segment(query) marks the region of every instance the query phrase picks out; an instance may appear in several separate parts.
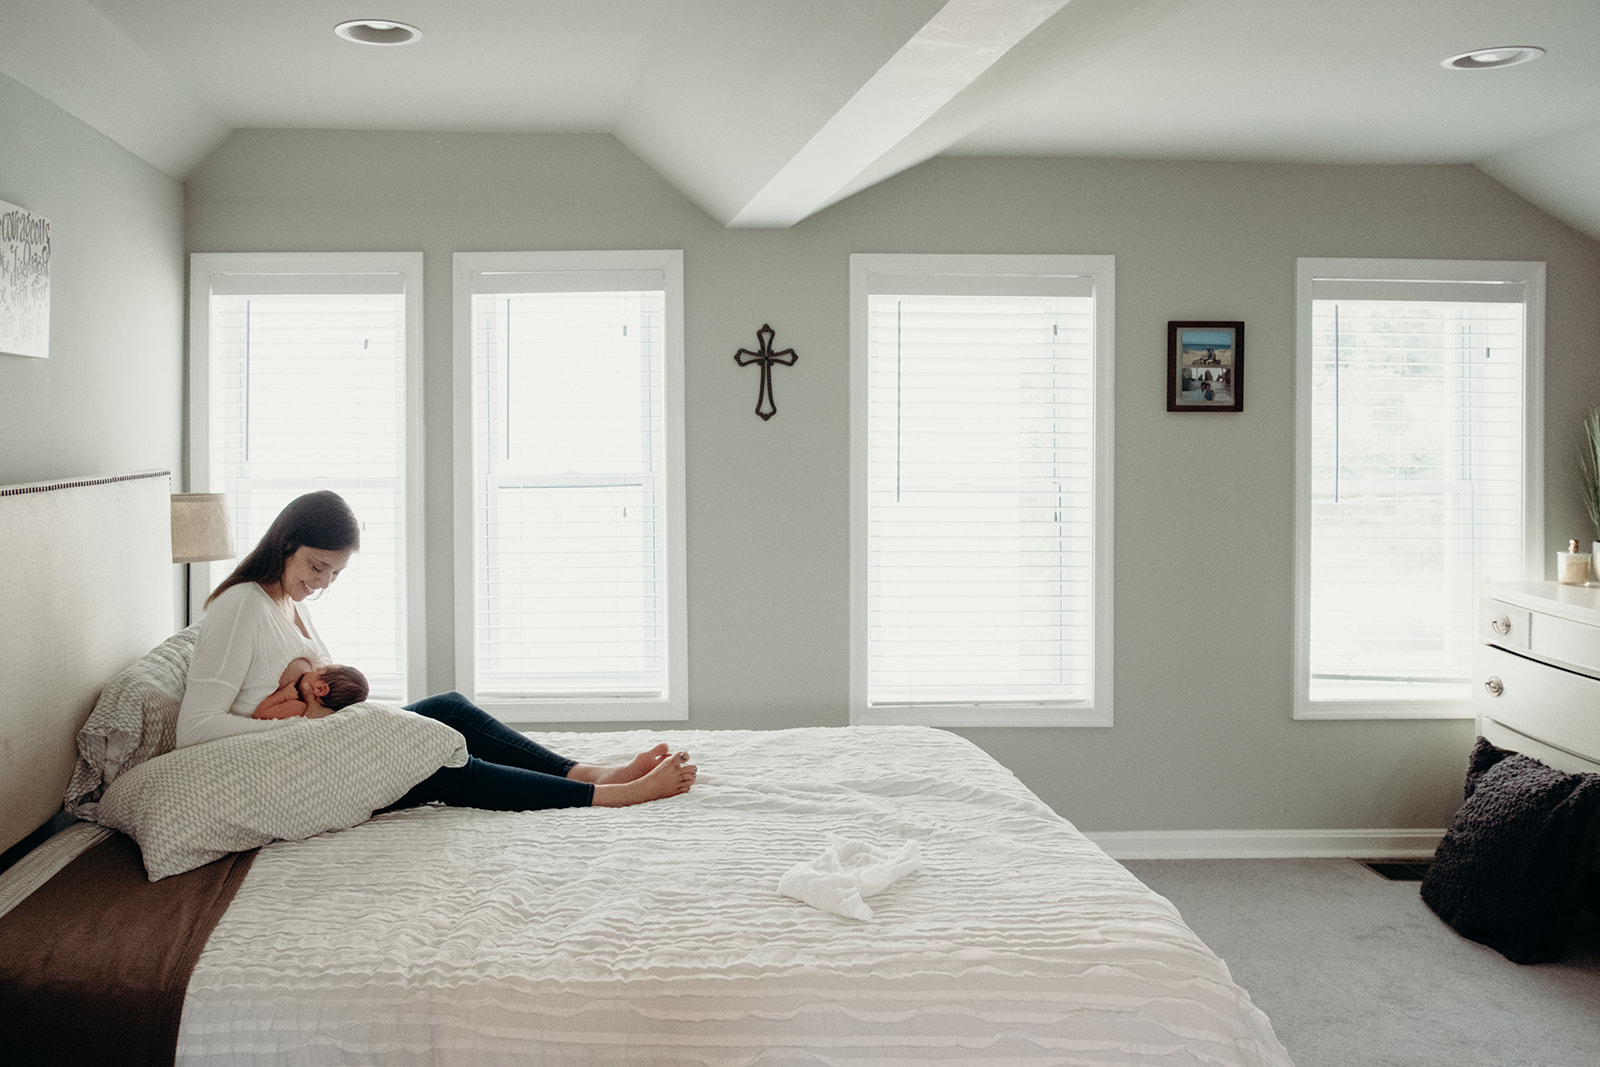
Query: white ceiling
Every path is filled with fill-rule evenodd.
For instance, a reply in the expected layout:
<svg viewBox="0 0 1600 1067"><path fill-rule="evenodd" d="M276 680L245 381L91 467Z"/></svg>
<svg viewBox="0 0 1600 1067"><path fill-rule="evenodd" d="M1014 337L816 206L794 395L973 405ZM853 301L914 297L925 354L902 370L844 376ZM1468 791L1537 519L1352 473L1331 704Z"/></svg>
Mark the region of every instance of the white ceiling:
<svg viewBox="0 0 1600 1067"><path fill-rule="evenodd" d="M1600 239L1600 0L358 0L0 0L0 69L175 177L183 178L236 127L611 133L718 221L734 226L784 226L938 153L1237 161L1476 164L1527 198ZM333 36L334 24L358 16L414 23L425 36L405 47L358 47ZM1452 72L1440 60L1463 51L1511 44L1543 46L1541 61L1502 70Z"/></svg>

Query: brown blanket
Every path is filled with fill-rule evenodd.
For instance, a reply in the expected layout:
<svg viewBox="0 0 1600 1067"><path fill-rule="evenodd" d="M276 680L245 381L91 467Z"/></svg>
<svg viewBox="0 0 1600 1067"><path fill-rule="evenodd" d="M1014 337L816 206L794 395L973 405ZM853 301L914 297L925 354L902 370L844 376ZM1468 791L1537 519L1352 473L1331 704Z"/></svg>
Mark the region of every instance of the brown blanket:
<svg viewBox="0 0 1600 1067"><path fill-rule="evenodd" d="M0 920L0 1034L4 1034L4 1055L14 1062L60 1065L172 1065L185 993L193 965L252 864L255 851L227 856L203 867L153 883L147 880L137 844L123 834L114 834L79 856Z"/></svg>

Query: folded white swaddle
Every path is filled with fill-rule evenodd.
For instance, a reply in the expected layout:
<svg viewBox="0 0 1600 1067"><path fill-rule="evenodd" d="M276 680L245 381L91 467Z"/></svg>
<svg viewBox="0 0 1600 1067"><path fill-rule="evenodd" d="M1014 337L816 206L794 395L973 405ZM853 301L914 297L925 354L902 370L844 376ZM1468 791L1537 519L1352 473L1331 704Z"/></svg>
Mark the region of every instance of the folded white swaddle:
<svg viewBox="0 0 1600 1067"><path fill-rule="evenodd" d="M920 859L916 842L907 842L893 853L868 842L830 836L828 847L815 859L797 864L781 877L778 884L779 892L817 908L860 920L871 920L872 911L863 898L878 893L904 876L920 868Z"/></svg>

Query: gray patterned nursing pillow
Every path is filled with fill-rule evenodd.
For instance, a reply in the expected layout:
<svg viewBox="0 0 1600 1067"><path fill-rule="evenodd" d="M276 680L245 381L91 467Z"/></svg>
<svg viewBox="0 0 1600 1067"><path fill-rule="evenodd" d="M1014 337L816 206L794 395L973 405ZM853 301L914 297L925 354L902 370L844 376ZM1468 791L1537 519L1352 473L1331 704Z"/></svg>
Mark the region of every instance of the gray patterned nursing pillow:
<svg viewBox="0 0 1600 1067"><path fill-rule="evenodd" d="M233 736L171 751L123 771L106 788L94 816L101 824L127 833L139 842L150 881L191 870L224 855L281 840L301 840L323 832L348 828L368 819L374 811L392 803L441 766L463 766L467 757L463 735L440 722L388 705L366 701L322 719L308 720L263 733Z"/></svg>

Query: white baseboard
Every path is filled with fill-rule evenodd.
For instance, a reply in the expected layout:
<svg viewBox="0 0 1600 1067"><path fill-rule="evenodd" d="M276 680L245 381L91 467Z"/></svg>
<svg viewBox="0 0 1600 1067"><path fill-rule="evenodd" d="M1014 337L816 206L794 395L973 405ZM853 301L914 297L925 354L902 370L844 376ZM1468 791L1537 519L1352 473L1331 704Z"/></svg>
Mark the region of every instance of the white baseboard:
<svg viewBox="0 0 1600 1067"><path fill-rule="evenodd" d="M1316 857L1375 859L1430 859L1444 834L1444 829L1353 829L1349 830L1247 830L1084 832L1088 837L1115 859L1222 859Z"/></svg>

